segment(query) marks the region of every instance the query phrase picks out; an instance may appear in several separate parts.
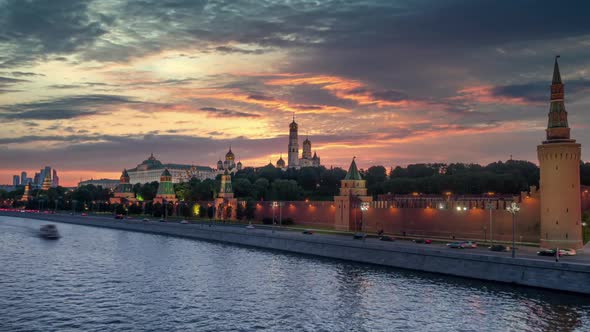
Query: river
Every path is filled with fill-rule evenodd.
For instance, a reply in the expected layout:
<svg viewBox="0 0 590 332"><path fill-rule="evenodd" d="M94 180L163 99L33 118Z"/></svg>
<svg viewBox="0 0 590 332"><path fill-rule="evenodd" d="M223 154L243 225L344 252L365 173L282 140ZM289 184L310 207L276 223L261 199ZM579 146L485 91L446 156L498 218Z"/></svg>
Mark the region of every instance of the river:
<svg viewBox="0 0 590 332"><path fill-rule="evenodd" d="M430 331L590 331L590 300L582 296L515 286L310 257L222 244L189 240L166 236L57 223L62 238L55 241L40 239L37 234L44 221L0 216L0 331L7 331L360 331L400 331L416 329Z"/></svg>

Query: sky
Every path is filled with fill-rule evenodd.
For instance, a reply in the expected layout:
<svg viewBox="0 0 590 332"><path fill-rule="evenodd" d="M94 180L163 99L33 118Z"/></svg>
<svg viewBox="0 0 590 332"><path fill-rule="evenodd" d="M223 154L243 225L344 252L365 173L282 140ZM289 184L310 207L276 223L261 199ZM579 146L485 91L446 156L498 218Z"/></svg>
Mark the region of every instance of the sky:
<svg viewBox="0 0 590 332"><path fill-rule="evenodd" d="M588 1L490 1L302 0L213 1L195 0L43 0L0 0L0 183L12 183L12 174L37 171L47 164L57 169L64 185L74 186L80 179L117 178L123 168L133 168L152 153L163 162L214 166L230 147L244 166L262 166L287 155L288 127L294 113L299 126L300 144L308 136L323 165L347 167L354 155L360 168L383 164L386 168L422 162L447 162L486 163L513 158L537 162L536 146L544 139L554 58L559 53L572 137L582 144L582 158L590 155L590 26Z"/></svg>

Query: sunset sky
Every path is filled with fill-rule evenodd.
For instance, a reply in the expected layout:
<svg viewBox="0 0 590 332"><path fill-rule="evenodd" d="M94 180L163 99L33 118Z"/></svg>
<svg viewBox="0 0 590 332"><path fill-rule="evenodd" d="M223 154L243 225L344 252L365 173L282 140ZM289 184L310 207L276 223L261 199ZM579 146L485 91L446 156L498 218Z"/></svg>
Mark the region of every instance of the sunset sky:
<svg viewBox="0 0 590 332"><path fill-rule="evenodd" d="M421 162L489 162L514 158L536 162L536 146L544 139L554 55L559 54L572 137L582 143L582 158L590 160L590 2L586 1L359 1L298 1L258 0L254 1L148 0L42 1L0 0L0 184L12 183L12 175L24 170L32 173L48 164L58 170L64 185L74 185L82 178L117 178L123 168L133 168L152 153L161 161L213 166L230 146L244 166L259 166L276 161L281 153L286 160L288 126L294 113L299 124L300 146L307 134L324 165L346 167L354 155L360 167L375 165L393 166Z"/></svg>

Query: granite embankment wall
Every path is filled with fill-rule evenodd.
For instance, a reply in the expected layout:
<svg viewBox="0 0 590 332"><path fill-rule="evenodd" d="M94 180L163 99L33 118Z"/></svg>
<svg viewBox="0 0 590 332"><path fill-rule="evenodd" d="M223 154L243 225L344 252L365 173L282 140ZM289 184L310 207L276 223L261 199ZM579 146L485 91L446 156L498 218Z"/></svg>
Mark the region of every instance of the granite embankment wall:
<svg viewBox="0 0 590 332"><path fill-rule="evenodd" d="M325 257L436 273L530 286L581 293L590 294L590 265L526 259L513 259L506 257L482 255L445 250L441 248L397 246L387 243L367 241L352 241L347 237L341 239L334 236L315 235L311 236L293 232L274 232L257 229L249 230L242 227L170 224L135 221L119 221L95 218L79 219L56 216L41 218L51 220L83 225L103 227L176 236L201 240L216 241L249 246Z"/></svg>

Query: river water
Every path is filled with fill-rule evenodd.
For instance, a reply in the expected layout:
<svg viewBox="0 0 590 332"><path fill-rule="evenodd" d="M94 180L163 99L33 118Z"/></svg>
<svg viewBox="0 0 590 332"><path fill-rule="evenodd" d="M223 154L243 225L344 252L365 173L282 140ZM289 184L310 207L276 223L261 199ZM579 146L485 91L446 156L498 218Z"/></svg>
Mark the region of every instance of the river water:
<svg viewBox="0 0 590 332"><path fill-rule="evenodd" d="M386 268L171 237L57 223L63 237L57 241L43 240L36 235L43 221L0 216L0 331L366 331L401 331L418 329L428 331L590 331L590 299L576 295Z"/></svg>

